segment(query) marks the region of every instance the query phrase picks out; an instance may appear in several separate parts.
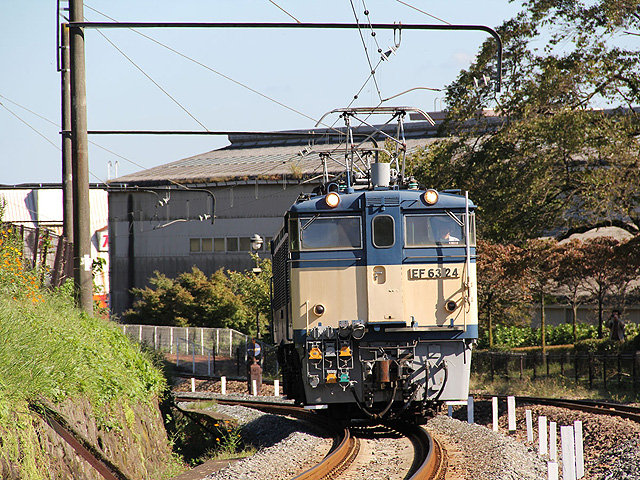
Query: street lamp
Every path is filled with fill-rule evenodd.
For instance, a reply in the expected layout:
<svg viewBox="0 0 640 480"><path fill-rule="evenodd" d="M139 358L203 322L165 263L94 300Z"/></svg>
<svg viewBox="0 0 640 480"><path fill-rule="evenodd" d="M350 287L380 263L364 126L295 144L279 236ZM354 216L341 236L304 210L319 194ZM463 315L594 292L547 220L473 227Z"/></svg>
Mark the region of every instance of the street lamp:
<svg viewBox="0 0 640 480"><path fill-rule="evenodd" d="M256 256L255 259L256 264L252 271L256 277L262 272L261 268L259 266L259 250L263 244L263 239L258 234L254 234L251 238L251 246L254 251ZM257 306L256 311L256 337L260 340L259 319L259 309Z"/></svg>

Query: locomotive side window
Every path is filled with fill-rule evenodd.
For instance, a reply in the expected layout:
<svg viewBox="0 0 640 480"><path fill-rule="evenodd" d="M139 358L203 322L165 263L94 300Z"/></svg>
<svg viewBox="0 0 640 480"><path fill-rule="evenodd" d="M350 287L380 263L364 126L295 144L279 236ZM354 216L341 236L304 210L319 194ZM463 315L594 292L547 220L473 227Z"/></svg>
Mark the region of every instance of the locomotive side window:
<svg viewBox="0 0 640 480"><path fill-rule="evenodd" d="M394 245L395 241L395 223L393 217L386 215L378 215L372 219L372 231L373 235L372 238L374 246L380 248L388 248Z"/></svg>
<svg viewBox="0 0 640 480"><path fill-rule="evenodd" d="M453 246L465 244L464 233L464 214L454 214L449 212L444 214L420 215L407 215L405 218L405 246L410 247L437 246ZM471 214L471 221L469 227L471 244L475 244L475 229L474 216Z"/></svg>
<svg viewBox="0 0 640 480"><path fill-rule="evenodd" d="M320 217L316 215L312 217L303 217L299 218L299 246L300 250L344 249L358 249L362 248L361 220L360 217Z"/></svg>

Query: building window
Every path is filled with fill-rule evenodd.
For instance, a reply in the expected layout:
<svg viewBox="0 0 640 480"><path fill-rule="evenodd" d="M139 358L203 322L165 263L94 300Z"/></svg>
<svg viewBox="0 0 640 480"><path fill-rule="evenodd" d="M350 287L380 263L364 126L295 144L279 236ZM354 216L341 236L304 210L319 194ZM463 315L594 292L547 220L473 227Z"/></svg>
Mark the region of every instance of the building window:
<svg viewBox="0 0 640 480"><path fill-rule="evenodd" d="M239 240L239 250L243 252L248 252L252 251L251 244L251 239L248 237L241 237Z"/></svg>
<svg viewBox="0 0 640 480"><path fill-rule="evenodd" d="M191 238L190 241L190 252L199 252L201 251L201 247L200 238Z"/></svg>
<svg viewBox="0 0 640 480"><path fill-rule="evenodd" d="M225 250L225 238L215 238L213 244L215 253L216 252L224 252Z"/></svg>
<svg viewBox="0 0 640 480"><path fill-rule="evenodd" d="M238 238L234 238L228 237L226 239L226 246L227 251L232 252L237 252L238 250Z"/></svg>
<svg viewBox="0 0 640 480"><path fill-rule="evenodd" d="M212 252L213 250L213 239L211 238L202 238L201 243L201 250L204 252Z"/></svg>

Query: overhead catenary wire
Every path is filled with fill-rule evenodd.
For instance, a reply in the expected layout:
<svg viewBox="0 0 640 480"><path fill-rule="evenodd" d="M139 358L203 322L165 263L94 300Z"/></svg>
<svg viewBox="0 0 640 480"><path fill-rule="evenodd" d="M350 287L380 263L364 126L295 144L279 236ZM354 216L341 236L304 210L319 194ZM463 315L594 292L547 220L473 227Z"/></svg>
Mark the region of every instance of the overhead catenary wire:
<svg viewBox="0 0 640 480"><path fill-rule="evenodd" d="M280 102L260 93L225 75L218 72L196 60L186 55L159 41L132 28L131 31L163 47L184 58L218 74L231 81L239 85L249 89L254 92L282 106L302 115L308 119L310 119L316 122L314 118L285 105ZM100 15L114 22L119 23L114 18L96 9L86 5L86 9L87 8ZM333 124L329 125L323 124L322 125L330 130L333 130L340 134L343 133L339 130L334 128L338 120L337 118ZM369 79L375 72L373 70L358 93L350 103L349 105L351 105L357 96L364 88ZM128 159L121 157L122 158L141 168L145 168ZM323 134L318 140L322 140L326 135ZM189 188L186 186L181 184L176 184L185 188ZM262 175L267 173L272 169L270 169L261 174ZM301 23L294 17L292 17L299 23ZM122 51L121 53L127 58L128 58ZM379 65L380 61L379 61L375 68ZM205 130L209 131L204 125ZM162 89L159 85L157 86ZM120 155L113 153L118 156ZM150 77L149 79L153 81ZM111 153L109 150L105 149ZM100 32L103 36L102 32ZM113 46L117 49L117 47ZM339 143L342 144L342 142Z"/></svg>
<svg viewBox="0 0 640 480"><path fill-rule="evenodd" d="M138 65L126 54L107 37L107 36L97 28L97 32L114 48L137 69L150 81L157 87L177 105L190 117L203 128L208 131L208 128L199 120L188 110L173 96L157 82Z"/></svg>
<svg viewBox="0 0 640 480"><path fill-rule="evenodd" d="M363 46L365 54L367 60L372 78L377 92L380 99L382 98L375 74L375 69L372 64L368 51L365 40L360 27L360 24L353 0L350 0L350 2L355 19L358 30ZM370 21L369 23L369 24L373 31ZM367 14L368 17L368 11Z"/></svg>
<svg viewBox="0 0 640 480"><path fill-rule="evenodd" d="M57 123L34 111L12 100L5 96L0 94L0 97L6 101L59 128ZM117 157L122 159L143 170L148 168L126 157L103 146L90 140L91 144ZM60 152L60 147L51 141L43 134L25 120L10 110L0 101L0 105L9 111L24 124L29 126L32 130L44 139ZM266 175L282 165L298 159L298 155L292 155L290 159L277 163L262 171L256 174L257 177ZM191 190L190 187L180 182L170 179L166 180L173 186L186 190ZM90 175L94 177L98 182L110 187L110 185L90 171ZM234 186L229 186L218 191L223 192L234 188ZM275 193L271 195L261 197L261 199L279 195ZM317 169L311 172L311 174L315 173ZM252 203L252 201L246 203Z"/></svg>
<svg viewBox="0 0 640 480"><path fill-rule="evenodd" d="M29 123L14 112L10 109L2 102L0 102L0 105L12 115L38 135L55 148L61 151L61 148L49 139Z"/></svg>
<svg viewBox="0 0 640 480"><path fill-rule="evenodd" d="M448 25L452 25L451 23L444 20L436 16L422 10L402 0L396 0L400 3L406 6L426 15L434 19L444 23Z"/></svg>
<svg viewBox="0 0 640 480"><path fill-rule="evenodd" d="M269 0L270 4L271 3L283 12L294 20L298 23L301 23L298 19L291 14L279 5L274 2L273 0Z"/></svg>
<svg viewBox="0 0 640 480"><path fill-rule="evenodd" d="M252 87L229 76L193 58L137 30L133 28L128 28L133 32L149 40L183 58L202 67L219 76L261 97L286 109L296 114L315 122L316 119L292 107L257 90ZM84 6L89 9L116 23L121 23L109 16L87 5ZM323 125L329 128L329 126Z"/></svg>

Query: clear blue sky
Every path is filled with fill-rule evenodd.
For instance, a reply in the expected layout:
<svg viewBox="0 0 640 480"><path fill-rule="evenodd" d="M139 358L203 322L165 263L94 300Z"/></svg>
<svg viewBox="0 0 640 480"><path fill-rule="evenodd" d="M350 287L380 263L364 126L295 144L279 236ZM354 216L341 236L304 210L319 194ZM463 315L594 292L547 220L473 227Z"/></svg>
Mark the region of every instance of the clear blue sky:
<svg viewBox="0 0 640 480"><path fill-rule="evenodd" d="M332 109L347 106L366 81L370 70L358 31L300 30L174 30L146 29L141 32L210 68L205 68L131 31L108 29L101 32L188 111L197 121L180 108L94 29L86 32L88 126L90 130L113 129L205 130L198 122L210 130L275 130L314 127L313 121ZM41 183L60 182L60 75L56 70L56 0L1 1L0 57L3 64L0 85L0 157L3 166L0 184ZM98 11L120 21L270 22L294 22L279 6L301 22L355 22L350 0L273 0L278 6L268 0L93 0L85 2L85 17L90 21L108 21ZM481 32L403 32L399 51L376 69L377 88L370 79L355 105L377 105L383 99L414 87L442 88L456 78L461 68L467 67L487 35ZM104 181L115 176L115 161L120 176L225 146L226 137L115 137L91 136L89 140L121 156L114 155L97 146L89 146L90 182ZM503 0L454 0L447 2L403 0L409 4L451 24L480 24L496 27L519 11L520 3ZM365 24L365 5L372 23L443 23L395 0L353 0L359 20ZM428 111L441 109L441 94L420 89L385 104L414 105ZM387 50L394 41L392 31L376 32L377 45L368 28L362 30L372 64L378 64L378 47ZM210 71L217 71L290 108L286 108Z"/></svg>

